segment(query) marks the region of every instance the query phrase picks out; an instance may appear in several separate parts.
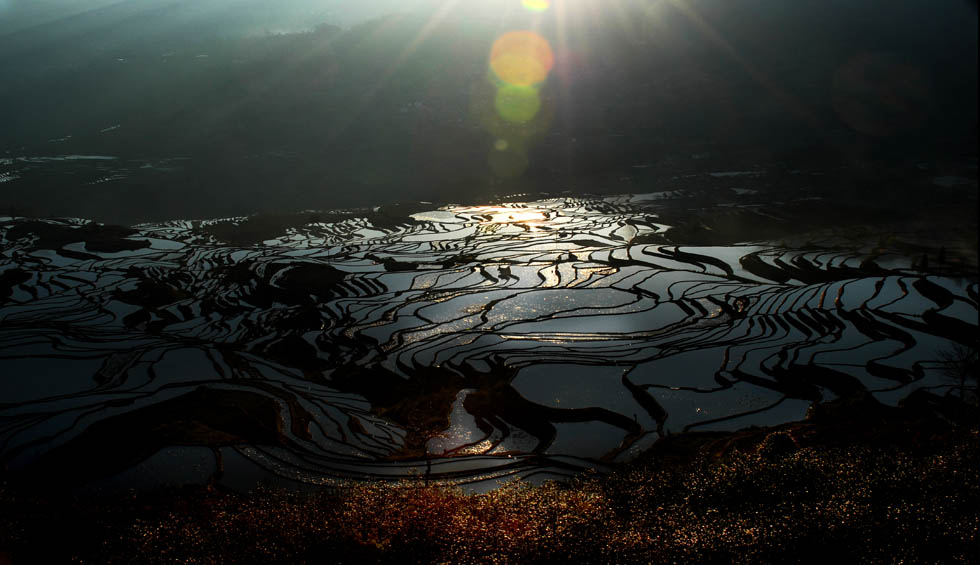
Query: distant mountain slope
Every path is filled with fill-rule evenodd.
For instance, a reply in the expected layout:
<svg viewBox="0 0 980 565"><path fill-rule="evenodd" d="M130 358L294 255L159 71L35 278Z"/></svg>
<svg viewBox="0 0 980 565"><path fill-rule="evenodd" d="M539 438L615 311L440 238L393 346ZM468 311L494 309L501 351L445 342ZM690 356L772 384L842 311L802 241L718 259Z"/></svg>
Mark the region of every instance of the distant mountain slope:
<svg viewBox="0 0 980 565"><path fill-rule="evenodd" d="M450 193L543 190L625 179L640 186L685 168L676 163L705 158L693 167L743 167L754 162L820 163L824 167L882 160L905 164L975 154L977 119L977 25L975 5L959 0L933 2L833 1L811 4L758 0L599 4L591 0L570 1L561 19L556 8L542 17L506 10L496 19L486 17L488 4L456 6L438 18L423 14L385 16L345 29L325 25L301 34L248 33L279 22L315 22L310 0L272 4L255 0L130 0L0 37L0 108L4 109L0 148L9 156L67 154L110 155L124 159L191 158L180 181L217 200L233 185L243 204L275 185L306 194L330 184L371 200L406 191L423 200L438 190ZM542 93L542 112L531 124L494 126L493 89L487 79L487 58L492 41L504 31L533 27L552 42L557 65ZM29 203L41 186L69 191L64 179L42 182L14 172L0 187L13 202ZM506 178L493 169L494 146L509 135L521 136L529 151Z"/></svg>

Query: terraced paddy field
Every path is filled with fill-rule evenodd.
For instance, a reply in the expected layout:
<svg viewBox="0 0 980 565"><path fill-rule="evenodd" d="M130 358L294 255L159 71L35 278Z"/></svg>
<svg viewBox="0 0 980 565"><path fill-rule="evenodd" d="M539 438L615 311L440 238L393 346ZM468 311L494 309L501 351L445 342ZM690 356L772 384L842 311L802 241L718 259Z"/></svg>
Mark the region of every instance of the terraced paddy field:
<svg viewBox="0 0 980 565"><path fill-rule="evenodd" d="M943 215L923 209L920 225L809 197L776 203L741 190L706 205L703 194L676 192L602 197L519 197L480 206L417 204L370 209L108 226L77 219L4 218L0 224L0 445L5 503L23 513L4 544L21 552L39 531L26 526L48 511L92 524L106 500L147 500L146 515L131 507L97 533L125 528L123 545L99 545L105 551L193 538L184 528L202 528L200 547L223 548L219 534L201 525L215 504L258 524L302 511L324 521L347 508L326 546L296 540L321 531L305 522L277 530L290 555L312 559L332 543L351 556L383 560L417 550L419 560L479 560L478 554L436 541L441 521L425 519L432 533L391 533L392 524L357 528L367 507L389 515L395 500L411 499L399 507L456 517L491 537L499 560L551 560L581 554L608 561L622 544L626 562L681 556L722 559L745 552L761 535L759 560L809 547L855 516L845 554L874 535L880 496L915 515L910 523L887 513L888 547L868 547L863 559L893 558L910 547L897 539L921 526L932 546L962 557L977 537L975 464L977 314L976 223L935 229ZM705 512L727 511L757 495L768 491L761 523L780 524L769 537L750 524L707 521ZM543 512L536 526L513 526L522 546L503 543L521 508ZM537 530L563 516L580 516L583 530ZM668 542L655 536L672 522L693 538ZM686 495L730 497L697 508L674 498ZM787 489L785 521L776 515L775 489ZM818 534L790 524L817 515ZM56 491L63 503L24 503ZM924 495L934 478L946 503ZM642 507L648 528L626 525ZM578 477L564 486L516 487ZM939 516L928 527L923 512Z"/></svg>

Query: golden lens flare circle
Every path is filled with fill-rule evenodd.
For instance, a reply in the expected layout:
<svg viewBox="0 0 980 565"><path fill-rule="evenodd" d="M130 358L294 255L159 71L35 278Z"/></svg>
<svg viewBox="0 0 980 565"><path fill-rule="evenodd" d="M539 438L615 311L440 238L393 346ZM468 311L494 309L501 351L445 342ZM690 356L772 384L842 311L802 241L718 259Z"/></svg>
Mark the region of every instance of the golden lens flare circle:
<svg viewBox="0 0 980 565"><path fill-rule="evenodd" d="M536 85L544 81L554 65L554 56L549 43L546 39L531 31L512 31L498 38L492 47L490 57L490 67L497 78L508 84L516 86L531 86Z"/></svg>

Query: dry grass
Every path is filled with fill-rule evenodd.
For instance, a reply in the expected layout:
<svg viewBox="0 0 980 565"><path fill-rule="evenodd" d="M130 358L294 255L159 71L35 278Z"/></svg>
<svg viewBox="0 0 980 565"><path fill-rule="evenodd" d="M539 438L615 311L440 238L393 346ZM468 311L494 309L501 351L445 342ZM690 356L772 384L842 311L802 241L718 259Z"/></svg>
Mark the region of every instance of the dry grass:
<svg viewBox="0 0 980 565"><path fill-rule="evenodd" d="M816 554L851 562L977 562L980 462L977 430L959 428L908 444L799 445L786 430L753 436L717 455L718 441L695 442L695 447L661 449L606 476L587 476L567 484L511 485L483 495L466 495L458 490L415 483L361 485L307 496L264 490L246 496L207 487L96 501L42 498L0 489L0 552L14 563L71 559L89 562L150 562L216 563L233 562L429 562L433 563L626 562L779 562L805 560Z"/></svg>

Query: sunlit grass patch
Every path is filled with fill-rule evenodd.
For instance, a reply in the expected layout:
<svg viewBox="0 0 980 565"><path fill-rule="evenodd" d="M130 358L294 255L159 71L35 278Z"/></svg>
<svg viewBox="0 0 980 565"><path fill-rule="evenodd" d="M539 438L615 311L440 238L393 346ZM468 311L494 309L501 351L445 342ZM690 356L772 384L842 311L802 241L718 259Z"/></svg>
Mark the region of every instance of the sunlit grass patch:
<svg viewBox="0 0 980 565"><path fill-rule="evenodd" d="M0 495L5 511L0 519L0 550L14 555L14 563L41 557L123 562L138 554L147 562L483 562L605 562L710 561L770 562L800 559L818 550L852 562L915 561L967 562L975 556L980 498L980 462L977 430L947 429L916 445L859 441L839 446L787 443L784 436L806 430L789 428L774 432L752 431L742 443L731 437L710 437L653 450L649 456L604 475L587 475L571 481L534 486L517 481L485 494L469 495L457 488L426 484L423 478L395 483L357 484L309 495L263 490L246 495L204 487L96 500L26 496L5 488ZM59 545L46 542L52 532L62 532Z"/></svg>

